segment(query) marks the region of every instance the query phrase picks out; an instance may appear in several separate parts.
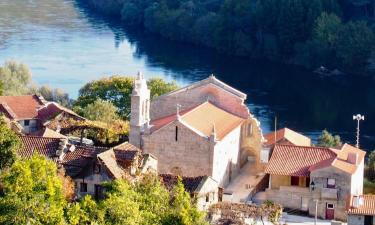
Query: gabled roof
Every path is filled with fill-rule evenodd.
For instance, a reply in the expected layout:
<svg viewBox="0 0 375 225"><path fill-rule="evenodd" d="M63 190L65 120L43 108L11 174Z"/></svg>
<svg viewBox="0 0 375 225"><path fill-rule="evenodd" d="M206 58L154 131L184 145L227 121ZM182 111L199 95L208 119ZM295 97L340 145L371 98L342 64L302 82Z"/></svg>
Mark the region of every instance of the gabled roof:
<svg viewBox="0 0 375 225"><path fill-rule="evenodd" d="M279 144L283 144L282 141L287 141L292 144L294 145L303 146L311 146L311 139L305 136L290 129L285 127L276 131L276 136L274 132L269 133L263 136L266 140L266 141L265 145L270 146L278 143Z"/></svg>
<svg viewBox="0 0 375 225"><path fill-rule="evenodd" d="M113 178L117 179L124 178L126 174L123 168L118 165L116 157L114 152L113 149L110 149L97 155L98 159L102 162L107 169L107 171L111 174Z"/></svg>
<svg viewBox="0 0 375 225"><path fill-rule="evenodd" d="M295 146L291 145L276 145L273 150L272 156L269 161L265 172L270 174L283 175L296 176L300 176L304 177L309 176L310 172L310 167L318 163L335 158L336 154L327 148L315 147Z"/></svg>
<svg viewBox="0 0 375 225"><path fill-rule="evenodd" d="M165 126L178 119L183 123L187 125L195 131L204 136L209 137L215 128L217 140L222 140L225 136L244 122L244 119L239 117L224 110L216 106L210 102L205 102L190 109L185 110L180 113L179 119L176 114L170 115L169 116L154 120L149 123L153 126L150 130L153 132Z"/></svg>
<svg viewBox="0 0 375 225"><path fill-rule="evenodd" d="M247 95L244 93L232 87L216 78L216 77L212 75L207 78L203 80L199 81L198 81L187 86L168 93L157 97L157 98L161 98L165 96L169 96L180 92L187 91L185 90L196 88L204 85L211 84L215 85L231 93L232 94L237 96L243 99L246 99Z"/></svg>
<svg viewBox="0 0 375 225"><path fill-rule="evenodd" d="M66 136L59 133L53 130L46 127L42 129L41 129L36 132L32 133L33 136L45 137L50 138L67 138Z"/></svg>
<svg viewBox="0 0 375 225"><path fill-rule="evenodd" d="M204 182L207 178L207 176L199 176L195 177L180 177L182 178L182 182L186 191L192 194L198 192L199 192L198 187L202 186L202 182ZM178 180L178 176L173 175L169 174L162 174L158 175L160 176L162 182L166 187L168 190L172 190L175 185L177 184Z"/></svg>
<svg viewBox="0 0 375 225"><path fill-rule="evenodd" d="M38 114L37 110L45 104L39 99L40 98L36 95L27 95L23 96L0 96L0 105L2 105L2 107L0 107L0 111L4 113L4 114L12 119L16 120L31 119L35 118L39 115Z"/></svg>
<svg viewBox="0 0 375 225"><path fill-rule="evenodd" d="M345 144L340 150L321 147L294 146L292 145L275 145L271 158L266 168L266 173L278 175L299 176L309 176L310 172L331 166L349 174L353 174L357 169L359 164L363 159L365 155L365 152L359 149L353 147L347 144ZM349 154L357 154L357 162L353 163L348 160Z"/></svg>
<svg viewBox="0 0 375 225"><path fill-rule="evenodd" d="M351 196L350 203L350 207L348 207L347 213L350 215L370 215L375 216L375 195L365 195L361 196L358 196L363 199L362 205L361 203L358 207L354 207L353 204L353 196Z"/></svg>

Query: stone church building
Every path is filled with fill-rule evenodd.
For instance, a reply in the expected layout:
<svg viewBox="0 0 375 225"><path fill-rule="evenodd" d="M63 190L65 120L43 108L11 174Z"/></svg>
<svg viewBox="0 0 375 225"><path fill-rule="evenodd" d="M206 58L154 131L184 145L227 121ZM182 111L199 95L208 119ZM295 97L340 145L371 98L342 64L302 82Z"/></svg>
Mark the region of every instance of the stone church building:
<svg viewBox="0 0 375 225"><path fill-rule="evenodd" d="M131 97L131 118L130 143L142 149L144 153L150 153L158 158L158 172L164 174L171 174L191 177L209 175L223 186L227 185L236 175L242 166L251 160L255 169L262 169L260 162L260 155L262 143L262 135L259 122L252 116L245 104L247 95L220 81L213 76L185 87L150 100L150 93L143 75L138 74Z"/></svg>

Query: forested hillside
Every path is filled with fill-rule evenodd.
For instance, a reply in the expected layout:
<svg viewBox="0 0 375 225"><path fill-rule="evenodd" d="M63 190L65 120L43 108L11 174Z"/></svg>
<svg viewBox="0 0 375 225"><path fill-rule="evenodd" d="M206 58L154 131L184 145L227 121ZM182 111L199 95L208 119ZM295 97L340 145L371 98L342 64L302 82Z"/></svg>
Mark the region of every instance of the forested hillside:
<svg viewBox="0 0 375 225"><path fill-rule="evenodd" d="M128 26L140 27L169 39L211 47L221 52L233 55L268 59L282 62L302 65L308 68L314 69L322 65L331 69L338 69L343 71L361 74L370 72L368 66L374 47L374 33L371 23L375 17L375 0L246 0L85 0L101 12L117 16Z"/></svg>

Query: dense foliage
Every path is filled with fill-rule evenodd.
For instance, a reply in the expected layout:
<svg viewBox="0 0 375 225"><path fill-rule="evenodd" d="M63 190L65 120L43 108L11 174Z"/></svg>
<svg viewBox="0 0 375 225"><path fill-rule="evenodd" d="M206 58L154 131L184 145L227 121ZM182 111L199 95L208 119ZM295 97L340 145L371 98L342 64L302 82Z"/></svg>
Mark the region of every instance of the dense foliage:
<svg viewBox="0 0 375 225"><path fill-rule="evenodd" d="M4 119L2 115L0 113L0 171L7 167L11 166L14 162L16 159L16 153L17 149L21 146L21 142L18 136L9 128Z"/></svg>
<svg viewBox="0 0 375 225"><path fill-rule="evenodd" d="M70 224L74 225L83 224L107 224L136 225L141 224L148 225L207 225L204 213L198 211L189 195L185 190L180 179L173 191L169 192L161 183L157 175L147 174L135 183L130 183L125 180L118 180L110 182L104 185L106 192L103 200L94 201L89 195L77 202L73 202L66 194L71 185L66 185L66 178L60 174L55 163L38 154L29 159L18 160L8 169L4 170L0 177L1 184L0 207L0 224Z"/></svg>
<svg viewBox="0 0 375 225"><path fill-rule="evenodd" d="M97 0L88 0L98 9L108 13L119 15L126 25L142 27L151 32L159 34L169 39L192 43L211 47L228 54L261 58L266 58L283 62L300 64L314 69L322 65L331 68L337 68L354 72L363 72L367 66L367 62L373 49L374 37L373 31L363 22L352 22L342 23L341 20L349 20L353 17L347 9L351 7L362 7L372 9L370 2L353 0L243 0L115 0L108 1ZM332 32L333 37L323 32ZM341 21L336 21L337 17Z"/></svg>
<svg viewBox="0 0 375 225"><path fill-rule="evenodd" d="M130 111L131 95L133 88L134 77L116 76L111 76L113 77L104 78L90 82L85 85L81 88L79 92L79 96L77 100L74 104L75 111L79 112L83 112L82 109L93 103L98 99L110 102L115 106L120 117L126 120L129 116ZM161 79L158 78L148 79L148 87L151 92L151 96L154 97L171 91L177 89L177 85L173 82L169 83Z"/></svg>
<svg viewBox="0 0 375 225"><path fill-rule="evenodd" d="M54 101L64 106L71 106L71 101L68 95L63 91L59 89L53 89L46 85L40 86L33 83L32 78L32 73L27 65L16 61L10 60L11 61L6 61L2 67L0 67L0 78L1 82L0 87L0 95L16 95L37 94L42 95L46 100L50 101Z"/></svg>
<svg viewBox="0 0 375 225"><path fill-rule="evenodd" d="M342 144L341 139L339 135L333 135L326 130L323 130L321 134L318 138L318 140L317 145L323 147L340 147Z"/></svg>

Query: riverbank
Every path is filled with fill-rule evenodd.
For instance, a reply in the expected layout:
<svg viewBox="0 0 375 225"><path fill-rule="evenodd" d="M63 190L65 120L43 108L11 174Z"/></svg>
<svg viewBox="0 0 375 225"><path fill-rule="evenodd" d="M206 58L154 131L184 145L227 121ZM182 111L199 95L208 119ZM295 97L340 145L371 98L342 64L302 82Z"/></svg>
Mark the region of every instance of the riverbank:
<svg viewBox="0 0 375 225"><path fill-rule="evenodd" d="M272 0L258 1L254 2L249 0L239 2L230 0L206 1L191 1L187 3L183 1L172 1L134 0L125 1L121 0L82 0L101 13L115 17L126 25L141 28L170 40L212 48L221 53L255 59L265 59L286 64L302 65L312 71L322 66L332 70L361 75L374 73L374 69L368 63L375 42L374 33L365 22L353 22L345 16L344 5L335 0L329 2L320 0L308 1L301 0L293 1L288 0L278 1Z"/></svg>

